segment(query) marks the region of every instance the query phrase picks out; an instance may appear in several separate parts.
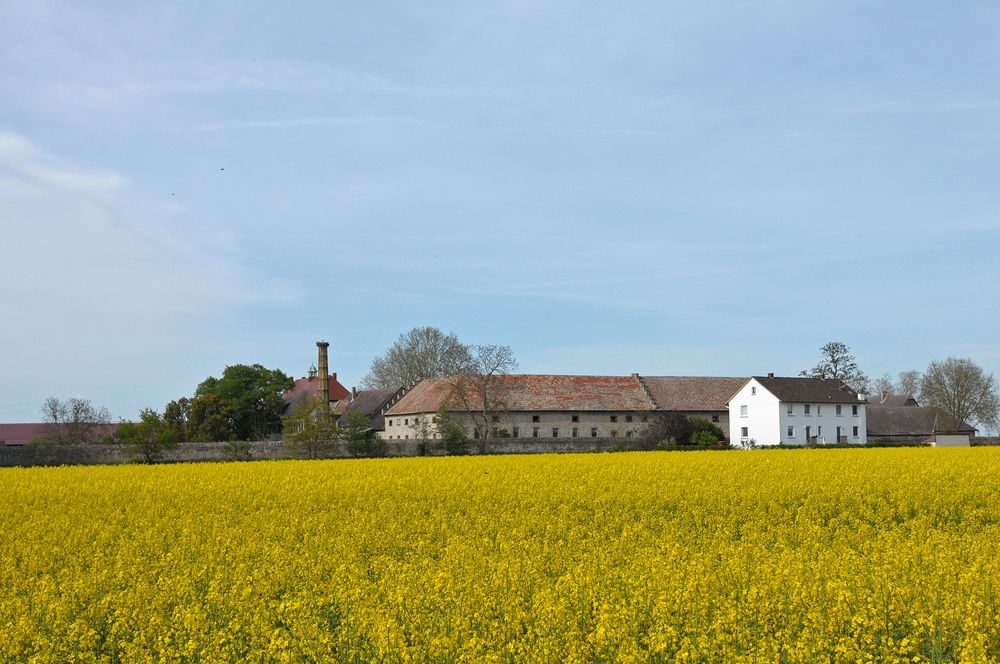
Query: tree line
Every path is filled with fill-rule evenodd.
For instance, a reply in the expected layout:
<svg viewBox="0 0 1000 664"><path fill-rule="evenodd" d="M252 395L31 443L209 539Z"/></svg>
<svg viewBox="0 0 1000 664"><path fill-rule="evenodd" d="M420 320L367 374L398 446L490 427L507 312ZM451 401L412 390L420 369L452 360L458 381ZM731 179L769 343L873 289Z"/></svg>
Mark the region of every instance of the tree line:
<svg viewBox="0 0 1000 664"><path fill-rule="evenodd" d="M179 442L226 442L229 458L249 458L249 443L282 434L289 452L311 459L326 456L340 443L354 456L385 456L387 442L377 436L365 414L353 409L341 418L317 398L303 400L295 406L290 417L282 419L283 393L294 385L293 379L279 370L256 364L227 366L219 378L210 376L197 386L193 396L170 401L161 412L151 408L141 410L139 422L120 421L112 435L109 411L79 397L63 401L50 396L42 407L43 423L34 442L52 444L118 442L145 461L154 462ZM508 432L492 427L498 416L508 410L510 399L520 387L512 374L519 367L513 352L507 345L464 345L454 333L446 334L434 327L417 327L400 336L384 354L375 358L361 384L365 388L411 387L422 379L448 377L452 382L452 396L439 412L417 425L425 434L417 452L426 453L437 447L449 454L465 454L473 444L484 454L498 438L510 437ZM799 375L842 380L861 393L910 394L939 415L942 430L956 430L965 423L995 431L1000 425L1000 392L996 378L970 359L951 357L931 362L923 372L910 370L872 380L862 371L846 343L832 342L820 347L820 362ZM635 442L639 446L709 446L729 437L713 423L675 413L648 413L647 424ZM471 441L465 425L454 416L455 411L469 416L476 434Z"/></svg>
<svg viewBox="0 0 1000 664"><path fill-rule="evenodd" d="M899 371L896 380L888 373L875 380L870 379L859 367L848 346L841 342L830 342L820 348L821 360L811 369L802 371L800 375L842 380L860 393L873 395L882 393L913 396L921 405L929 408L938 416L939 426L942 431L956 431L965 424L995 431L1000 427L1000 385L995 377L969 358L950 357L932 361L924 371L910 370Z"/></svg>

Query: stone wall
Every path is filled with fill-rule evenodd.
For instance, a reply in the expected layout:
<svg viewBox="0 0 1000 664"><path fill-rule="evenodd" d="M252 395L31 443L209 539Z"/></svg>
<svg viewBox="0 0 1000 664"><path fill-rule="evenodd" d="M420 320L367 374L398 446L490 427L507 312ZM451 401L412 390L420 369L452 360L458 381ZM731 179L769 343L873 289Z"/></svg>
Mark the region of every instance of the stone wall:
<svg viewBox="0 0 1000 664"><path fill-rule="evenodd" d="M136 462L136 458L126 454L123 445L88 445L0 446L0 467L22 466L102 465ZM499 454L575 453L634 449L638 440L620 438L536 439L506 439L492 443L486 453ZM164 452L164 462L206 462L227 460L226 443L179 443L174 450ZM252 460L290 458L280 440L249 443ZM418 441L411 440L386 441L388 457L418 456ZM345 458L350 456L345 445L338 445L329 456ZM480 453L475 441L470 441L469 453L473 455ZM427 455L438 456L445 454L442 449L430 449Z"/></svg>
<svg viewBox="0 0 1000 664"><path fill-rule="evenodd" d="M125 452L124 446L118 445L93 444L91 445L40 445L8 446L0 447L0 466L50 466L73 465L118 464L132 462L137 460ZM179 443L175 449L164 452L164 462L217 461L226 459L225 443ZM250 452L253 459L281 458L285 455L282 441L250 442Z"/></svg>

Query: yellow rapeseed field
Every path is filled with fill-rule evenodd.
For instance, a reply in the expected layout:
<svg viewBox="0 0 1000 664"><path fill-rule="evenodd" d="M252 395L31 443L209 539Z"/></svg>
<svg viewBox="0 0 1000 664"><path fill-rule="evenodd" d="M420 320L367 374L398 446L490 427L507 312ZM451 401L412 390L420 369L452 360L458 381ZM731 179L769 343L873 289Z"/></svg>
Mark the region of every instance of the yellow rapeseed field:
<svg viewBox="0 0 1000 664"><path fill-rule="evenodd" d="M28 469L0 469L0 662L44 662L979 662L1000 661L1000 448L601 454Z"/></svg>

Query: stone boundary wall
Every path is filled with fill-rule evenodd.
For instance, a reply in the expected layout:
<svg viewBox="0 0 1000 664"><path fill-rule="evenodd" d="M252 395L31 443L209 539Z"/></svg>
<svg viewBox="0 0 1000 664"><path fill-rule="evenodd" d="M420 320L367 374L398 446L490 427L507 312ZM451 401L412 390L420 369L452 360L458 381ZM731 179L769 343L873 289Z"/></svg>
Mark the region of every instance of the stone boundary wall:
<svg viewBox="0 0 1000 664"><path fill-rule="evenodd" d="M101 465L131 463L142 459L127 455L124 446L113 444L94 444L88 445L0 446L0 467L60 466L65 465ZM487 454L585 453L637 448L635 440L620 438L539 439L507 439L489 446ZM179 443L176 448L164 453L164 462L210 462L226 460L226 443ZM249 442L249 450L253 460L293 458L286 452L283 441ZM418 440L401 441L387 441L387 455L391 457L418 456ZM334 449L330 456L337 458L350 458L345 445L341 444ZM469 455L478 455L478 448L474 440L469 443ZM430 449L427 456L444 456L443 450Z"/></svg>
<svg viewBox="0 0 1000 664"><path fill-rule="evenodd" d="M1000 446L1000 436L977 436L973 438L972 437L971 446Z"/></svg>

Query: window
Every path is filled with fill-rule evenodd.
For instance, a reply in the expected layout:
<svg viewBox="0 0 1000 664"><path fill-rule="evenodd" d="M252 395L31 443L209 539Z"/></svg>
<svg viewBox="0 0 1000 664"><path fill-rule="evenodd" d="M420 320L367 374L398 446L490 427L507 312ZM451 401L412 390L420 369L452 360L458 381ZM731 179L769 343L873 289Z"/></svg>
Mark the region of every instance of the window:
<svg viewBox="0 0 1000 664"><path fill-rule="evenodd" d="M610 418L610 422L615 423L619 420L617 420L617 415L611 415Z"/></svg>
<svg viewBox="0 0 1000 664"><path fill-rule="evenodd" d="M806 404L803 406L804 410L804 415L810 415L810 405L808 404Z"/></svg>
<svg viewBox="0 0 1000 664"><path fill-rule="evenodd" d="M409 424L409 420L407 419L405 419L404 422L405 425L408 425Z"/></svg>
<svg viewBox="0 0 1000 664"><path fill-rule="evenodd" d="M818 416L816 417L821 416L821 405L819 404L817 404L816 409L816 414Z"/></svg>
<svg viewBox="0 0 1000 664"><path fill-rule="evenodd" d="M817 426L817 437L821 437L822 436L821 429L822 431L822 427L821 426Z"/></svg>
<svg viewBox="0 0 1000 664"><path fill-rule="evenodd" d="M840 441L842 428L838 425L836 428L836 438L838 442Z"/></svg>
<svg viewBox="0 0 1000 664"><path fill-rule="evenodd" d="M858 414L858 406L856 405L852 405L852 414L853 416L857 416Z"/></svg>
<svg viewBox="0 0 1000 664"><path fill-rule="evenodd" d="M625 420L627 423L631 423L633 420L633 416L631 415L626 415Z"/></svg>
<svg viewBox="0 0 1000 664"><path fill-rule="evenodd" d="M629 430L627 431L626 432L626 437L629 438L633 437L633 431Z"/></svg>
<svg viewBox="0 0 1000 664"><path fill-rule="evenodd" d="M748 427L741 427L741 438L745 439L749 437L748 431Z"/></svg>
<svg viewBox="0 0 1000 664"><path fill-rule="evenodd" d="M559 430L557 427L553 427L552 430L552 437L554 438L558 438L559 436Z"/></svg>
<svg viewBox="0 0 1000 664"><path fill-rule="evenodd" d="M835 408L835 414L838 416L842 416L842 405L836 405Z"/></svg>
<svg viewBox="0 0 1000 664"><path fill-rule="evenodd" d="M533 415L532 418L532 422L540 422L540 416L536 415Z"/></svg>
<svg viewBox="0 0 1000 664"><path fill-rule="evenodd" d="M579 437L578 436L578 428L574 427L573 429L572 427L572 432L571 434L573 438Z"/></svg>
<svg viewBox="0 0 1000 664"><path fill-rule="evenodd" d="M571 421L575 423L578 422L579 422L579 417L578 415L575 415L571 416Z"/></svg>
<svg viewBox="0 0 1000 664"><path fill-rule="evenodd" d="M788 404L786 407L786 414L789 416L794 416L794 408L793 404Z"/></svg>
<svg viewBox="0 0 1000 664"><path fill-rule="evenodd" d="M756 395L756 386L752 386L751 389L751 395L754 396Z"/></svg>
<svg viewBox="0 0 1000 664"><path fill-rule="evenodd" d="M407 435L403 437L405 438L403 439L407 439L410 437Z"/></svg>
<svg viewBox="0 0 1000 664"><path fill-rule="evenodd" d="M618 433L616 430L612 430L610 433L611 437L617 437L617 433Z"/></svg>
<svg viewBox="0 0 1000 664"><path fill-rule="evenodd" d="M492 422L497 423L500 421L500 417L497 415L493 415L491 419L492 419Z"/></svg>
<svg viewBox="0 0 1000 664"><path fill-rule="evenodd" d="M719 422L719 416L717 415L712 415L712 422L717 423ZM646 419L644 416L643 421L646 421Z"/></svg>
<svg viewBox="0 0 1000 664"><path fill-rule="evenodd" d="M512 437L515 438L519 438L519 427L513 427L512 432Z"/></svg>
<svg viewBox="0 0 1000 664"><path fill-rule="evenodd" d="M539 432L540 428L538 427L533 427L533 430L532 437L536 438L539 437Z"/></svg>
<svg viewBox="0 0 1000 664"><path fill-rule="evenodd" d="M805 438L808 440L811 436L811 427L806 425L805 430Z"/></svg>
<svg viewBox="0 0 1000 664"><path fill-rule="evenodd" d="M787 437L789 438L793 438L795 437L794 432L794 426L788 426L787 429Z"/></svg>
<svg viewBox="0 0 1000 664"><path fill-rule="evenodd" d="M591 430L591 437L597 437L598 435L598 429L595 427L594 426Z"/></svg>
<svg viewBox="0 0 1000 664"><path fill-rule="evenodd" d="M857 438L858 436L859 438L859 427L854 425L853 430L853 437Z"/></svg>
<svg viewBox="0 0 1000 664"><path fill-rule="evenodd" d="M748 415L748 407L745 405L741 405L740 408L740 416L743 417L747 417Z"/></svg>
<svg viewBox="0 0 1000 664"><path fill-rule="evenodd" d="M480 439L481 435L479 426L474 429L474 439Z"/></svg>

